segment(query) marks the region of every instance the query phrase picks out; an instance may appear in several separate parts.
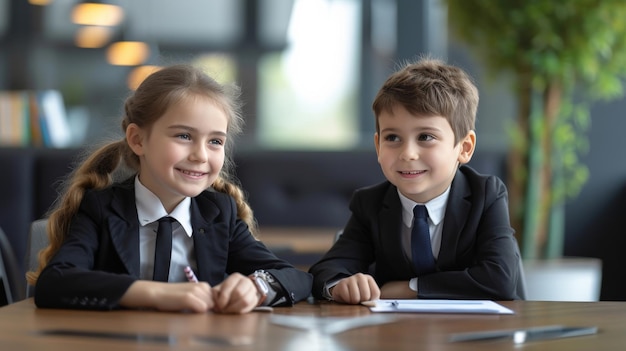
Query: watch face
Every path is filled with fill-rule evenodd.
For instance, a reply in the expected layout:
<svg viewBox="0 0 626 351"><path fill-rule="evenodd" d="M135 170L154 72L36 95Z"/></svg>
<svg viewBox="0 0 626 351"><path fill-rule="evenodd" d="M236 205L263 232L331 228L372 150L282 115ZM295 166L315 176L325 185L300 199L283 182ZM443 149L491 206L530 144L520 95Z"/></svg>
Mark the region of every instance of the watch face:
<svg viewBox="0 0 626 351"><path fill-rule="evenodd" d="M267 295L269 291L269 288L267 284L263 279L259 277L255 277L255 281L257 286L261 292L262 294Z"/></svg>

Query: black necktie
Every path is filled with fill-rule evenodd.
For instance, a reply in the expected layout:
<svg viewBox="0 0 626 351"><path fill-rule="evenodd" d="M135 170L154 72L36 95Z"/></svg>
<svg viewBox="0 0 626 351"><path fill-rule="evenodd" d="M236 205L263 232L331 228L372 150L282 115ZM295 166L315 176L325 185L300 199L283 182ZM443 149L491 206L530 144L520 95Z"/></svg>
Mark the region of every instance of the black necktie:
<svg viewBox="0 0 626 351"><path fill-rule="evenodd" d="M171 256L172 244L172 222L176 220L171 217L162 217L159 221L156 240L154 262L154 269L153 280L167 282L168 280Z"/></svg>
<svg viewBox="0 0 626 351"><path fill-rule="evenodd" d="M435 260L433 256L429 231L428 218L426 207L423 205L416 205L413 210L414 214L414 222L411 235L411 245L413 262L418 276L433 272L435 269Z"/></svg>

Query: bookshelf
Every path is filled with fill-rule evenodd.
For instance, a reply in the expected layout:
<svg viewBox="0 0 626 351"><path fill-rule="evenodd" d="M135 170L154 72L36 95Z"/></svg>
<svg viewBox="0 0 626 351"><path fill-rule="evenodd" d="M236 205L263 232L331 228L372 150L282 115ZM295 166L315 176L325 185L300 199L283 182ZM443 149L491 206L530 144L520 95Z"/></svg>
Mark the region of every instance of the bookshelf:
<svg viewBox="0 0 626 351"><path fill-rule="evenodd" d="M20 90L18 91L0 91L0 146L32 146L55 147L67 147L71 141L71 135L66 112L62 95L58 90Z"/></svg>

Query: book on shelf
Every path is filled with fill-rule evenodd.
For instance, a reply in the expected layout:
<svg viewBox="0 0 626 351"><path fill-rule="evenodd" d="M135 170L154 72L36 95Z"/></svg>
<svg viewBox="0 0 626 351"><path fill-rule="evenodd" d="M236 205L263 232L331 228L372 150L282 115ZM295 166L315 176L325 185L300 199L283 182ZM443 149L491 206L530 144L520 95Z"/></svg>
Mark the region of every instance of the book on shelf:
<svg viewBox="0 0 626 351"><path fill-rule="evenodd" d="M71 134L62 94L57 90L22 90L18 91L0 91L0 146L30 146L67 147L71 142Z"/></svg>

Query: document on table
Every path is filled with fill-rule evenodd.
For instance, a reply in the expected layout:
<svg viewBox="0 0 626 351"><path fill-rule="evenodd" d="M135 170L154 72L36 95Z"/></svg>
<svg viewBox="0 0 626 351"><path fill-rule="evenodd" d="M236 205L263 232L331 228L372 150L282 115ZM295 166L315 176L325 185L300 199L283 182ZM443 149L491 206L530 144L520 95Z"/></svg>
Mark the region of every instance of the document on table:
<svg viewBox="0 0 626 351"><path fill-rule="evenodd" d="M514 311L492 301L488 300L444 300L414 299L400 299L396 300L388 299L377 300L364 302L363 304L369 307L372 312L402 312L425 313L462 313L485 314L514 314Z"/></svg>

